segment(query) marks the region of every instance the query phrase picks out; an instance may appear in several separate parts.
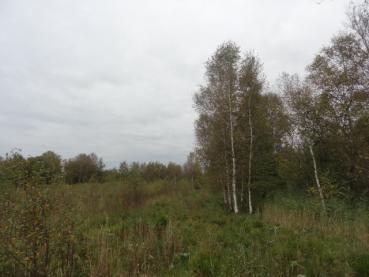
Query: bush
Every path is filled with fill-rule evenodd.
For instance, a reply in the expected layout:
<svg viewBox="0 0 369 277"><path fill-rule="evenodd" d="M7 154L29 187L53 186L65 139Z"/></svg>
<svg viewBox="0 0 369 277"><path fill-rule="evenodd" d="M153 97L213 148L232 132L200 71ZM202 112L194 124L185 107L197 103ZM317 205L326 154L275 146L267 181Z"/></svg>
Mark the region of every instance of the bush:
<svg viewBox="0 0 369 277"><path fill-rule="evenodd" d="M102 182L103 176L103 172L104 164L101 158L99 159L94 153L88 154L90 155L84 154L80 154L74 158L68 160L64 162L65 180L68 184L84 183L89 181Z"/></svg>
<svg viewBox="0 0 369 277"><path fill-rule="evenodd" d="M46 189L34 184L28 183L23 186L14 190L10 190L2 196L0 204L0 241L2 245L0 255L0 275L5 276L54 276L58 274L65 276L71 276L79 271L79 258L83 252L81 248L83 240L81 234L77 232L76 224L67 213L68 209L67 204L60 197L56 198Z"/></svg>
<svg viewBox="0 0 369 277"><path fill-rule="evenodd" d="M9 154L7 154L5 159L0 162L0 183L2 183L19 187L31 180L40 183L48 185L59 182L62 176L61 171L61 157L51 151L48 151L39 156L34 157L30 157L26 159L17 151L13 151Z"/></svg>

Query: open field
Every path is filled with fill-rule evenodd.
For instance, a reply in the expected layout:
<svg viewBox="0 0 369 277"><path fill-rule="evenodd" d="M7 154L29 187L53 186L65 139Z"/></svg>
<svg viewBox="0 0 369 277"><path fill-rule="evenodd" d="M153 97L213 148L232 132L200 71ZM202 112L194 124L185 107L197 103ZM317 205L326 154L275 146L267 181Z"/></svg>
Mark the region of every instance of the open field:
<svg viewBox="0 0 369 277"><path fill-rule="evenodd" d="M148 183L141 181L128 184L115 182L100 184L62 185L45 189L36 188L31 192L21 189L12 192L14 204L3 204L1 211L2 227L14 226L7 229L13 236L10 243L4 240L6 232L2 231L2 243L7 247L1 249L0 271L2 276L40 276L44 275L59 276L296 276L300 274L307 276L367 276L369 272L369 247L368 238L369 230L368 211L358 207L354 210L340 209L338 203L332 203L332 214L326 218L314 212L314 201L307 199L300 201L295 198L279 196L278 201L269 200L259 214L251 215L243 214L235 215L225 210L221 200L206 189L194 190L187 181L180 181L176 186L165 181ZM40 206L36 200L49 202L44 220L31 232L33 224L24 220L37 220L41 218L38 214L21 214L25 207L36 209ZM22 231L18 227L21 222L27 229ZM49 261L43 261L47 250Z"/></svg>
<svg viewBox="0 0 369 277"><path fill-rule="evenodd" d="M41 1L0 0L0 277L144 277L159 276L342 277L369 277L369 0L241 1L115 1Z"/></svg>

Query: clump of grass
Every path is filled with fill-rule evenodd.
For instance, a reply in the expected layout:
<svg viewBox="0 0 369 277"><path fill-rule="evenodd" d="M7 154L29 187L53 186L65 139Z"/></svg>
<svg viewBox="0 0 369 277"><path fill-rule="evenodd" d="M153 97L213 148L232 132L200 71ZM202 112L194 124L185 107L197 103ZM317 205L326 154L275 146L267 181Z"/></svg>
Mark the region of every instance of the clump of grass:
<svg viewBox="0 0 369 277"><path fill-rule="evenodd" d="M101 229L95 237L97 251L95 256L91 258L91 266L90 271L91 276L114 276L118 275L129 276L154 276L163 271L170 271L180 259L180 253L183 252L181 239L175 232L171 222L164 218L160 218L154 226L140 220L128 226L122 226L119 228L109 229Z"/></svg>
<svg viewBox="0 0 369 277"><path fill-rule="evenodd" d="M302 199L297 196L293 197L279 197L273 201L265 204L262 216L265 221L277 226L282 226L289 229L300 231L313 231L318 232L323 235L332 236L336 236L344 238L349 241L358 242L369 250L369 211L364 207L357 207L353 208L345 203L332 200L328 202L329 212L328 217L320 213L320 205L313 199L306 198Z"/></svg>

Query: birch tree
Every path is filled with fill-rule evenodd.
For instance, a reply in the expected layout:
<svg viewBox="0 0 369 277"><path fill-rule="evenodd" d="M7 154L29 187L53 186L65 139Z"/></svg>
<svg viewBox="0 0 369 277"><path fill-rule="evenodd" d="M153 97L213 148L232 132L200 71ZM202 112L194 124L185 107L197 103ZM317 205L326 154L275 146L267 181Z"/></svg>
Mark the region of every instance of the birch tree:
<svg viewBox="0 0 369 277"><path fill-rule="evenodd" d="M308 68L308 77L313 89L321 101L324 101L324 107L326 114L327 129L330 133L329 144L326 155L330 160L330 169L335 178L343 181L349 189L359 193L366 186L366 182L361 181L365 175L362 166L362 148L361 137L357 132L358 123L369 114L369 3L353 4L348 14L349 18L348 28L334 37L329 44L318 53Z"/></svg>
<svg viewBox="0 0 369 277"><path fill-rule="evenodd" d="M286 102L289 108L293 122L295 128L299 137L300 143L307 145L313 164L313 170L315 183L318 191L323 213L326 213L326 207L324 194L319 177L318 168L314 151L314 144L319 138L319 136L322 132L322 125L320 120L325 117L318 113L317 105L317 101L308 85L301 82L297 75L288 75L286 74L282 76L282 88Z"/></svg>
<svg viewBox="0 0 369 277"><path fill-rule="evenodd" d="M250 214L254 213L253 212L252 195L251 185L252 179L252 168L253 152L254 134L252 109L253 101L253 97L255 97L261 93L263 82L261 75L261 65L257 58L249 52L242 61L239 74L239 86L241 102L242 104L241 109L241 113L246 111L247 122L248 126L244 129L247 130L248 128L248 134L244 134L248 137L248 156L247 181L248 209ZM239 123L244 124L245 122Z"/></svg>
<svg viewBox="0 0 369 277"><path fill-rule="evenodd" d="M227 176L227 166L229 158L231 181L232 207L234 213L239 213L236 171L235 132L235 114L237 107L238 70L240 58L239 49L233 42L226 42L220 46L206 64L206 85L195 96L195 106L200 115L206 115L210 122L220 127L222 133L226 133L226 143L229 149L229 154L226 149L218 158L221 159L226 159L226 164L223 170ZM214 158L212 163L215 163ZM201 138L197 140L202 141Z"/></svg>
<svg viewBox="0 0 369 277"><path fill-rule="evenodd" d="M210 181L218 188L223 189L224 203L227 209L233 210L230 180L228 141L226 118L224 114L215 112L214 98L209 89L201 88L199 93L194 96L196 110L199 112L199 117L195 123L195 130L197 141L197 152L203 167L207 172L210 178Z"/></svg>

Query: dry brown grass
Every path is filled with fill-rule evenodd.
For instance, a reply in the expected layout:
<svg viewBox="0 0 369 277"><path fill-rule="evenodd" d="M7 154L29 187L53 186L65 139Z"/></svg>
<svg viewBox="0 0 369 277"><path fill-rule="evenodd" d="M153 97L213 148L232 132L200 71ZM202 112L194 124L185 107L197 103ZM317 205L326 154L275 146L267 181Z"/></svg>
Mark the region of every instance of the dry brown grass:
<svg viewBox="0 0 369 277"><path fill-rule="evenodd" d="M91 259L90 268L90 277L115 276L157 276L162 268L170 269L173 265L178 254L182 249L182 243L179 237L174 234L173 229L170 222L164 222L155 226L151 226L143 222L136 222L132 227L122 229L113 233L102 229L97 238L97 255Z"/></svg>
<svg viewBox="0 0 369 277"><path fill-rule="evenodd" d="M273 204L265 204L262 216L264 220L275 225L279 225L294 230L307 231L311 230L320 232L323 234L342 237L350 241L357 240L364 246L369 249L369 232L367 224L364 220L364 218L359 216L349 220L346 218L339 216L329 216L317 215L311 212L311 210L293 210Z"/></svg>

